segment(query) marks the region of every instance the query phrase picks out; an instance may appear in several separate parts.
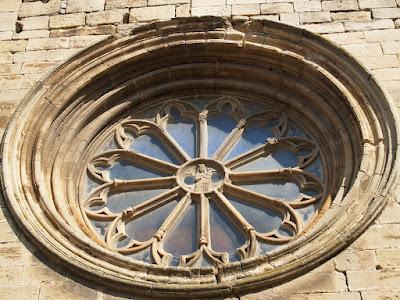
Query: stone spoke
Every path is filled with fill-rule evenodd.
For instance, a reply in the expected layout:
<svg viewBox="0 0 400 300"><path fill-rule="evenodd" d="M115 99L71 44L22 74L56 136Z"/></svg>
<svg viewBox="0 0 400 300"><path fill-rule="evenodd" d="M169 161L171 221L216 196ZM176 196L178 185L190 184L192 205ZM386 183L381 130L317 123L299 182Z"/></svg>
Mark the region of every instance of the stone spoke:
<svg viewBox="0 0 400 300"><path fill-rule="evenodd" d="M229 215L243 228L246 233L248 233L253 230L254 230L254 227L249 223L247 221L240 213L230 202L224 195L224 194L220 192L217 190L215 190L214 193L215 194L215 198L220 205L224 208L224 212L225 212Z"/></svg>
<svg viewBox="0 0 400 300"><path fill-rule="evenodd" d="M166 204L171 201L175 198L179 196L180 192L180 187L176 187L161 194L133 207L128 208L123 211L121 219L127 222L130 220L146 214Z"/></svg>
<svg viewBox="0 0 400 300"><path fill-rule="evenodd" d="M186 210L189 206L191 202L191 200L190 193L187 193L179 202L178 204L173 210L161 226L154 236L158 241L162 241L166 234L176 225L186 212Z"/></svg>
<svg viewBox="0 0 400 300"><path fill-rule="evenodd" d="M210 243L210 226L209 213L210 209L209 200L204 194L201 194L200 199L200 229L199 248L203 245L208 246Z"/></svg>
<svg viewBox="0 0 400 300"><path fill-rule="evenodd" d="M214 154L212 158L220 161L225 157L235 144L242 134L246 123L244 119L240 119L237 125L231 132Z"/></svg>
<svg viewBox="0 0 400 300"><path fill-rule="evenodd" d="M203 112L199 114L198 122L199 128L198 132L199 134L199 157L201 158L205 158L209 155L207 155L208 149L208 128L206 116L207 116L207 112L203 110Z"/></svg>

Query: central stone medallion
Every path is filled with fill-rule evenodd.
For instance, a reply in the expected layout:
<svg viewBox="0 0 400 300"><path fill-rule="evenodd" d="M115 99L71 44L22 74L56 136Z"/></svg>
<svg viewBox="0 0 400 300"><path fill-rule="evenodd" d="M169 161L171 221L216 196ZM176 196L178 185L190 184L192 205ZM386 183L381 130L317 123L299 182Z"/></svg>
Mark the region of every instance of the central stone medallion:
<svg viewBox="0 0 400 300"><path fill-rule="evenodd" d="M192 160L186 163L178 170L177 175L177 180L179 185L184 189L189 192L197 194L208 193L212 192L222 186L223 182L227 177L227 173L222 165L214 160L201 158Z"/></svg>

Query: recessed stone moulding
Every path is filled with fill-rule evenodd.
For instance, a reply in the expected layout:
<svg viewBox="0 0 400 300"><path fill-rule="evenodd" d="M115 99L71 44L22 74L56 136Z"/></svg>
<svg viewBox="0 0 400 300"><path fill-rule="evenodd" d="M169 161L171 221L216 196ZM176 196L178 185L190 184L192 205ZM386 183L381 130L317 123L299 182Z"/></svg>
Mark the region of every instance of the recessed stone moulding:
<svg viewBox="0 0 400 300"><path fill-rule="evenodd" d="M319 36L300 29L268 21L238 21L214 17L177 19L146 25L119 36L113 36L79 53L47 76L31 91L15 114L6 131L2 146L2 183L7 202L16 220L31 240L51 258L80 275L108 286L156 297L204 297L238 295L249 291L275 286L311 270L343 249L363 232L380 212L396 183L398 168L398 121L393 105L371 75L347 53Z"/></svg>

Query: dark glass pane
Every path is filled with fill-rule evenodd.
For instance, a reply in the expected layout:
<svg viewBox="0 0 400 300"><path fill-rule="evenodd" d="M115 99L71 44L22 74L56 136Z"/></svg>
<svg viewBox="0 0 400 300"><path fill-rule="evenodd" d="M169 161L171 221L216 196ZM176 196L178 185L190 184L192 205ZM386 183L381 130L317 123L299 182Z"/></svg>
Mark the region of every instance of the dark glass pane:
<svg viewBox="0 0 400 300"><path fill-rule="evenodd" d="M167 130L170 134L175 140L186 152L192 158L196 157L197 148L196 139L196 126L194 120L186 118L182 118L178 112L174 113L174 117L169 120L167 126Z"/></svg>
<svg viewBox="0 0 400 300"><path fill-rule="evenodd" d="M110 194L107 200L107 206L109 210L115 213L118 213L129 207L132 207L142 203L168 190L169 189L158 189L154 190L133 191L120 193Z"/></svg>
<svg viewBox="0 0 400 300"><path fill-rule="evenodd" d="M109 226L110 222L106 222L100 221L91 220L91 222L95 229L99 235L104 237L107 231L107 227Z"/></svg>
<svg viewBox="0 0 400 300"><path fill-rule="evenodd" d="M282 235L283 236L288 237L290 237L294 236L294 233L286 228L285 227L281 227L278 229L278 233Z"/></svg>
<svg viewBox="0 0 400 300"><path fill-rule="evenodd" d="M86 194L88 194L92 192L93 190L99 186L99 184L93 180L88 176L86 176L85 190Z"/></svg>
<svg viewBox="0 0 400 300"><path fill-rule="evenodd" d="M258 242L261 254L269 253L270 252L280 247L280 245L270 244L265 242L259 241Z"/></svg>
<svg viewBox="0 0 400 300"><path fill-rule="evenodd" d="M152 258L150 247L136 253L128 255L128 257L133 258L133 259L141 261L152 264L154 262Z"/></svg>
<svg viewBox="0 0 400 300"><path fill-rule="evenodd" d="M115 149L118 149L119 148L116 143L115 140L114 136L110 138L103 146L98 153L99 153Z"/></svg>
<svg viewBox="0 0 400 300"><path fill-rule="evenodd" d="M150 239L160 227L176 205L178 201L174 200L167 204L138 218L133 220L126 224L126 232L128 236L135 240L140 241L145 241Z"/></svg>
<svg viewBox="0 0 400 300"><path fill-rule="evenodd" d="M202 255L196 262L193 266L193 267L200 268L200 267L202 268L213 267L215 264L211 259Z"/></svg>
<svg viewBox="0 0 400 300"><path fill-rule="evenodd" d="M297 209L296 210L302 218L304 224L306 225L311 221L314 216L319 210L321 207L323 203L324 202L318 202L320 203L315 203L312 205L307 206L303 208Z"/></svg>
<svg viewBox="0 0 400 300"><path fill-rule="evenodd" d="M256 171L271 170L290 167L294 167L298 166L298 156L291 151L283 148L279 148L274 153L270 154L265 157L261 157L235 169L235 171Z"/></svg>
<svg viewBox="0 0 400 300"><path fill-rule="evenodd" d="M149 135L140 135L134 139L130 148L138 152L154 158L173 163L178 163L177 159L172 155L161 141L157 138L153 136Z"/></svg>
<svg viewBox="0 0 400 300"><path fill-rule="evenodd" d="M262 233L266 233L271 231L280 227L282 222L282 216L278 213L271 209L260 207L254 205L232 197L228 197L232 204L240 213L258 232Z"/></svg>
<svg viewBox="0 0 400 300"><path fill-rule="evenodd" d="M287 131L286 136L291 137L300 137L309 138L309 137L301 128L294 124L289 123Z"/></svg>
<svg viewBox="0 0 400 300"><path fill-rule="evenodd" d="M241 137L237 143L226 157L224 160L229 160L246 152L252 149L265 143L268 137L274 137L270 126L262 126L262 127L255 125L250 126L246 127Z"/></svg>
<svg viewBox="0 0 400 300"><path fill-rule="evenodd" d="M245 237L222 211L212 201L210 204L210 221L211 241L211 245L213 250L219 252L227 252L230 254L234 254L237 248L241 247L245 242Z"/></svg>
<svg viewBox="0 0 400 300"><path fill-rule="evenodd" d="M249 190L271 197L283 199L288 201L292 201L297 199L300 195L300 191L299 187L295 183L282 180L270 180L266 179L266 181L261 183L257 183L253 184L253 183L240 184L240 186Z"/></svg>
<svg viewBox="0 0 400 300"><path fill-rule="evenodd" d="M141 166L137 165L131 161L124 160L120 160L115 163L109 170L111 179L123 179L127 180L142 179L160 177L165 175L160 172L151 170Z"/></svg>
<svg viewBox="0 0 400 300"><path fill-rule="evenodd" d="M317 157L314 162L313 162L308 166L305 168L304 169L304 170L309 172L317 176L322 179L324 178L323 169L322 163L320 157Z"/></svg>
<svg viewBox="0 0 400 300"><path fill-rule="evenodd" d="M170 234L166 237L164 244L164 250L172 254L174 257L179 258L179 256L195 252L198 248L198 240L199 242L198 233L198 214L196 205L191 204L186 211L184 215L175 226L172 230Z"/></svg>
<svg viewBox="0 0 400 300"><path fill-rule="evenodd" d="M122 248L128 245L131 240L129 240L131 239L127 237L123 239L118 241L117 243L117 247L120 248Z"/></svg>
<svg viewBox="0 0 400 300"><path fill-rule="evenodd" d="M221 115L215 116L208 118L207 122L208 128L208 156L211 157L219 147L225 140L229 134L236 126L236 121L232 118L228 116Z"/></svg>

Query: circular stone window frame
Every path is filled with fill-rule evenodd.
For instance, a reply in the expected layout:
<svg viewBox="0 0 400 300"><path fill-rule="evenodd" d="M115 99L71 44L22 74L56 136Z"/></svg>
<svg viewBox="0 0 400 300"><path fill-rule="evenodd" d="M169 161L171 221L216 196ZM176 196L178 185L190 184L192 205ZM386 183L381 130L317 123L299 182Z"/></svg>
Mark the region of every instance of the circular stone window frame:
<svg viewBox="0 0 400 300"><path fill-rule="evenodd" d="M112 288L157 297L203 297L236 295L281 284L313 269L338 253L363 233L381 211L397 184L399 165L399 121L396 108L372 75L345 51L320 36L301 29L270 21L239 21L216 17L193 17L165 21L142 26L123 34L112 36L82 51L57 68L33 88L16 111L6 130L2 145L2 185L6 200L14 218L23 230L48 257L87 278ZM113 75L121 71L122 64L129 66L137 60L152 65L154 56L167 51L176 51L180 47L225 56L257 53L261 66L272 56L271 66L264 71L269 73L271 82L279 82L278 87L269 97L284 100L289 97L283 90L295 91L313 102L313 108L325 110L324 95L318 94L318 88L327 92L337 109L326 110L326 118L336 121L329 145L320 145L331 152L332 165L338 174L331 174L336 180L332 203L314 226L286 245L265 255L211 268L174 268L135 262L96 243L93 235L82 229L81 210L77 201L76 184L83 174L75 173L76 167L92 138L101 132L114 117L129 108L129 101L120 103L115 99L128 98L135 89L140 89L142 82L132 79L133 89L115 88L101 95L101 84L118 85L117 79ZM252 84L239 77L234 80L220 80L225 87L252 88ZM142 102L151 99L152 93L142 93L139 98ZM98 118L86 111L87 107L103 114ZM297 109L309 110L300 100ZM301 80L284 80L296 74ZM148 75L147 80L157 78L155 72ZM93 94L84 94L85 88L93 90ZM216 82L215 78L202 82L208 84ZM164 87L156 86L151 92L156 92ZM176 91L180 82L170 90Z"/></svg>

